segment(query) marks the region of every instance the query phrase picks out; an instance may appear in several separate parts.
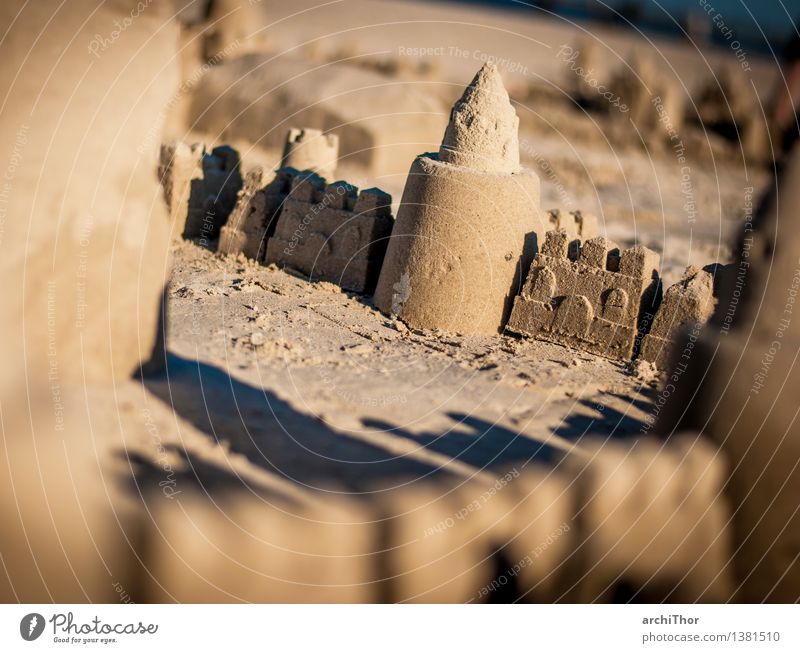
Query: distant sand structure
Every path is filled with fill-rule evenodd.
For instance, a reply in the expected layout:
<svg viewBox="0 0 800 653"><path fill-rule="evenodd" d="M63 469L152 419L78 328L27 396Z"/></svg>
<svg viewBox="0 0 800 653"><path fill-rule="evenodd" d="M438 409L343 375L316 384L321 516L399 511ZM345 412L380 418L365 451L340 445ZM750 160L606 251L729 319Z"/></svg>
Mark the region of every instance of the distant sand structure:
<svg viewBox="0 0 800 653"><path fill-rule="evenodd" d="M339 159L377 175L400 174L407 170L407 161L422 149L431 147L439 136L445 120L444 106L436 96L422 91L412 80L395 80L372 71L342 64L316 65L304 59L282 56L275 61L274 55L249 53L223 62L210 68L192 89L188 123L201 132L214 134L227 141L245 140L261 148L283 148L286 130L295 125L308 125L339 137Z"/></svg>
<svg viewBox="0 0 800 653"><path fill-rule="evenodd" d="M326 179L330 180L334 179L339 153L339 137L334 134L324 134L321 130L308 128L301 129L294 128L290 129L285 142L281 167L288 167L303 171L314 172Z"/></svg>

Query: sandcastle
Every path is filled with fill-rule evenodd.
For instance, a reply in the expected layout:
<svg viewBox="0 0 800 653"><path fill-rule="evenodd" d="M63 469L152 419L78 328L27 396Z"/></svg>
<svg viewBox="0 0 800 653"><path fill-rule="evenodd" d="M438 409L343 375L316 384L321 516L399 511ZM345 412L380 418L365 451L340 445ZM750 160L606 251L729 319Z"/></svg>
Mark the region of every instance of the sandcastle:
<svg viewBox="0 0 800 653"><path fill-rule="evenodd" d="M326 171L332 175L335 170L338 139L313 129L291 129L288 134L281 167L271 182L263 185L264 171L259 166L248 172L234 210L220 234L219 251L228 254L242 253L249 258L290 268L311 278L334 282L348 290L361 293L371 292L375 287L392 227L391 196L375 187L358 192L357 188L343 181L329 184L314 171Z"/></svg>
<svg viewBox="0 0 800 653"><path fill-rule="evenodd" d="M279 213L291 188L292 178L298 173L295 169L280 168L269 183L264 184L264 170L258 166L246 173L244 185L238 196L237 202L225 226L221 229L218 251L227 254L243 253L246 257L263 262L267 239L274 233Z"/></svg>
<svg viewBox="0 0 800 653"><path fill-rule="evenodd" d="M162 145L160 156L159 174L173 222L173 236L179 229L186 238L204 238L208 240L216 238L236 203L239 190L242 186L239 153L233 148L226 145L215 147L210 153L200 144L188 145L175 142ZM185 222L180 220L185 215Z"/></svg>
<svg viewBox="0 0 800 653"><path fill-rule="evenodd" d="M536 236L544 233L546 221L539 208L539 180L536 174L519 166L518 120L496 67L487 63L477 74L454 107L439 152L418 155L411 167L374 298L376 307L386 314L394 314L413 327L434 328L463 333L495 334L503 328L524 269L536 249Z"/></svg>
<svg viewBox="0 0 800 653"><path fill-rule="evenodd" d="M270 182L266 183L264 170L258 165L246 174L244 184L238 195L236 204L225 226L221 228L218 250L223 253L234 254L242 253L249 258L260 261L264 260L267 240L274 234L278 218L285 200L291 189L293 177L303 173L317 173L331 178L335 173L338 154L338 137L334 135L325 135L320 130L291 128L286 135L281 165Z"/></svg>
<svg viewBox="0 0 800 653"><path fill-rule="evenodd" d="M565 230L547 232L545 243L534 261L522 291L515 301L508 327L511 331L562 344L577 347L598 355L621 360L631 360L643 309L648 306L654 311L660 299L658 272L659 255L641 245L621 251L604 237L596 237L572 248Z"/></svg>
<svg viewBox="0 0 800 653"><path fill-rule="evenodd" d="M390 195L374 187L362 191L344 182L336 182L326 185L323 179L315 175L297 175L292 178L290 192L283 204L274 234L267 241L265 262L288 267L316 279L331 281L346 289L361 293L372 291L376 284L393 224Z"/></svg>
<svg viewBox="0 0 800 653"><path fill-rule="evenodd" d="M687 269L684 279L667 290L663 304L657 272L658 256L644 246L622 251L598 234L598 219L590 213L552 209L543 215L534 204L512 203L511 219L501 215L486 193L472 196L462 185L474 182L486 191L493 182L519 190L520 184L538 192L538 179L531 173L519 170L515 133L516 117L504 98L497 70L485 65L456 105L439 154L420 155L412 167L397 225L391 217L391 197L375 187L361 192L346 182L328 183L313 170L334 170L337 140L311 128L288 130L282 163L294 163L306 169L282 166L265 185L263 168L249 170L227 224L221 230L218 251L285 267L314 279L331 281L350 291L369 294L376 289L375 304L382 311L395 314L411 325L470 333L496 333L514 301L507 328L515 333L578 348L613 359L627 361L637 357L665 370L672 345L682 328L707 321L715 305L714 277L722 266L708 266L703 270ZM238 160L231 148L219 147L204 171L205 147L171 143L162 148L161 171L165 197L173 215L187 210L187 232L197 219L199 197L213 203L220 200L204 193L215 180L213 161ZM532 267L529 259L546 227L551 228ZM473 281L467 302L455 292L466 278ZM502 273L488 274L481 265L481 256ZM519 276L530 267L528 278L516 296ZM465 197L479 200L463 211L458 207ZM500 251L488 225L500 230ZM481 128L492 115L500 116L490 124L495 131ZM437 211L438 201L447 202L451 212ZM466 216L466 230L460 228L459 216ZM538 231L529 231L527 221L536 225Z"/></svg>
<svg viewBox="0 0 800 653"><path fill-rule="evenodd" d="M682 329L707 322L713 313L716 303L715 290L715 277L724 273L730 267L713 264L699 270L691 266L687 268L681 280L667 289L664 293L663 300L655 313L645 312L641 320L649 325L649 331L642 338L639 351L639 358L653 363L660 369L666 369L671 353L671 348Z"/></svg>
<svg viewBox="0 0 800 653"><path fill-rule="evenodd" d="M477 511L466 508L497 486L457 476L452 487L436 484L345 498L327 491L315 506L304 503L313 492L254 494L255 485L226 487L204 436L201 452L182 446L191 478L214 477L216 482L190 490L178 501L165 501L156 484L128 474L137 463L136 440L152 440L159 449L173 422L182 443L190 423L171 411L152 423L148 417L157 404L147 387L124 387L148 342L163 278L168 236L162 214L155 214L145 230L129 218L141 206L150 206L157 190L151 174L129 157L110 167L99 157L89 157L82 182L96 175L108 192L97 210L90 284L112 301L86 313L86 331L71 330L69 310L59 310L51 328L48 302L20 303L26 290L35 296L53 273L52 206L66 202L65 216L78 215L95 188L86 183L71 189L57 173L36 193L43 170L58 171L61 161L49 164L52 145L68 131L84 134L98 152L107 145L103 135L116 127L113 108L90 111L92 90L122 79L120 99L133 107L143 88L132 75L127 48L142 48L154 70L176 44L156 6L132 24L125 41L109 51L102 67L85 64L90 84L80 85L82 68L68 65L66 85L28 84L17 98L22 112L30 101L55 110L35 112L11 211L35 220L8 222L9 256L31 278L23 285L15 268L8 266L12 306L22 320L5 320L9 370L3 404L4 446L0 452L0 555L4 563L0 595L5 602L116 601L121 586L135 601L463 601L510 600L797 601L800 580L797 496L800 491L796 356L800 343L795 303L800 288L795 207L800 199L800 151L780 183L782 214L775 195L761 210L756 225L746 221L724 300L702 334L691 333L673 355L671 396L660 428L668 443L647 436L630 445L604 440L569 453L566 468L511 470L504 477L510 486ZM619 303L625 257L602 238L573 246L577 260L567 260L571 242L587 239L586 224L559 214L550 223L565 230L549 237L536 263L557 257L557 268L579 270L586 280L574 279L568 295L594 292L610 274L613 285L603 306L629 334L632 322ZM693 271L667 292L648 335L670 341L687 296L689 321L704 317L708 277ZM323 186L292 173L278 173L274 195L286 197L295 185L301 206L318 206L318 192L341 188L345 208L362 200L346 185ZM38 353L20 335L35 343L57 339L65 387L52 386L53 360L32 363L15 352ZM242 221L273 200L255 171L242 191ZM126 15L125 8L79 3L91 31ZM653 256L637 248L631 256L630 295L641 291ZM199 169L188 159L187 176L165 188L168 201L188 210L190 181ZM60 308L71 302L76 259L58 259ZM22 13L17 31L33 35L51 24L52 12L40 6L36 21ZM123 142L133 147L149 130L138 108L127 122ZM54 54L51 40L28 51L48 75ZM91 121L83 129L61 129L62 106ZM137 244L117 237L126 219L149 237ZM120 404L99 405L97 391L110 378ZM54 420L54 388L64 392L65 421ZM518 303L523 307L544 269L536 266ZM364 212L383 210L384 195L375 194L362 201ZM153 86L153 102L169 100L169 78ZM113 178L127 178L137 173L125 198ZM69 61L85 61L84 44L77 44ZM75 35L68 21L54 21L53 28ZM134 493L123 498L115 490L128 482ZM675 437L675 426L692 428ZM88 102L73 102L73 90ZM29 391L18 391L23 377ZM13 132L14 120L1 126Z"/></svg>

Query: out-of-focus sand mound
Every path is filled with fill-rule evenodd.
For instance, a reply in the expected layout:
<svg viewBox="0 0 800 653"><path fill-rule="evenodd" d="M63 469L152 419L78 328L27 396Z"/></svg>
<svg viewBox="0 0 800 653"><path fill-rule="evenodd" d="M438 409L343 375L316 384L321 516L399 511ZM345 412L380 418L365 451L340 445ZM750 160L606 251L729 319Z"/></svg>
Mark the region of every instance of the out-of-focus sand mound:
<svg viewBox="0 0 800 653"><path fill-rule="evenodd" d="M243 138L263 148L282 146L288 128L298 125L309 125L339 135L341 159L379 175L407 173L409 163L418 153L438 146L447 120L447 109L435 92L429 93L411 81L388 78L378 73L341 63L317 64L303 59L263 54L249 54L211 68L193 94L189 122L194 128L222 139Z"/></svg>

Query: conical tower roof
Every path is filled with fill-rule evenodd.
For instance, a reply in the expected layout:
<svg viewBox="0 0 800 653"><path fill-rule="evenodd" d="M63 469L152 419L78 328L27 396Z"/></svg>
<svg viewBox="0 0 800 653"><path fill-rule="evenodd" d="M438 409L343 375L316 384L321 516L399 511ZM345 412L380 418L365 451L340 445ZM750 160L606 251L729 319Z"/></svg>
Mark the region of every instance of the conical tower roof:
<svg viewBox="0 0 800 653"><path fill-rule="evenodd" d="M480 171L510 173L519 171L518 119L496 66L488 62L481 68L452 109L450 120L439 153L439 160Z"/></svg>

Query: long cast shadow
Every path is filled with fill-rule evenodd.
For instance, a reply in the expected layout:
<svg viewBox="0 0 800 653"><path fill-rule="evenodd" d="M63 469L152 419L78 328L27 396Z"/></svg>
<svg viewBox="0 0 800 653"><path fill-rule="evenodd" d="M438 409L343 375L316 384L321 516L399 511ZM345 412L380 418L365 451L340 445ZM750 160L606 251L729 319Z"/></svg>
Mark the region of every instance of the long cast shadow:
<svg viewBox="0 0 800 653"><path fill-rule="evenodd" d="M448 417L455 421L454 428L444 433L434 432L416 434L409 431L378 420L364 420L364 426L378 430L384 430L418 443L428 449L481 469L506 469L512 466L534 462L552 464L563 456L563 452L543 442L538 441L500 425L492 423L476 417L459 413L448 413ZM467 427L466 433L462 427Z"/></svg>
<svg viewBox="0 0 800 653"><path fill-rule="evenodd" d="M166 371L158 375L143 378L142 382L147 390L166 404L177 414L218 443L227 443L231 451L244 455L251 462L282 478L309 488L342 491L373 491L434 475L451 474L423 462L406 457L397 457L386 450L331 428L314 417L299 412L268 390L255 387L236 379L217 367L198 361L188 360L168 353ZM240 484L240 480L231 473L231 480Z"/></svg>
<svg viewBox="0 0 800 653"><path fill-rule="evenodd" d="M602 405L602 411L599 411L595 402L583 399L578 403L591 409L595 416L579 413L573 413L567 416L553 433L575 443L587 435L598 437L610 437L616 439L629 439L641 436L641 430L645 423L641 420L626 414L608 405ZM632 401L626 397L626 400L642 410L650 406L646 401L638 400Z"/></svg>

